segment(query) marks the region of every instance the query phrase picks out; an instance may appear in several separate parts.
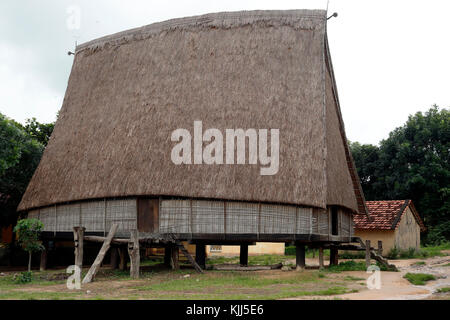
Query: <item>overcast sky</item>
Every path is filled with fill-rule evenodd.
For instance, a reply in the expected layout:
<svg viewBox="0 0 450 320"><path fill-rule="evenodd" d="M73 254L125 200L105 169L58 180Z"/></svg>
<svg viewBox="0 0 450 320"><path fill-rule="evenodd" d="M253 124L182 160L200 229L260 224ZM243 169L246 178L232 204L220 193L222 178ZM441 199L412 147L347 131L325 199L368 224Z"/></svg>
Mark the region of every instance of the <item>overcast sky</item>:
<svg viewBox="0 0 450 320"><path fill-rule="evenodd" d="M388 137L389 132L406 121L409 114L429 109L434 103L446 108L450 107L450 1L433 1L329 0L329 13L338 12L339 16L329 21L328 28L330 46L347 136L352 141L375 144ZM75 41L82 43L109 34L167 19L213 12L264 9L327 9L327 0L264 1L229 0L225 1L200 0L190 1L98 0L94 1L38 0L1 0L0 8L0 112L22 123L28 118L35 117L42 122L54 121L63 99L74 56L68 56L67 51L74 50ZM80 11L79 29L75 16Z"/></svg>

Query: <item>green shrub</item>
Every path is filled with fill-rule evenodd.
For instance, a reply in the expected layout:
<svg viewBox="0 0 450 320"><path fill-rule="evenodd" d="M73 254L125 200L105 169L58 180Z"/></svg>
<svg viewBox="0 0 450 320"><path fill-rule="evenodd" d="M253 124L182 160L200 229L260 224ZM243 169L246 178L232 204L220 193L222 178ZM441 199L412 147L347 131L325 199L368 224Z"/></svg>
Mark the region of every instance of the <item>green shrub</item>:
<svg viewBox="0 0 450 320"><path fill-rule="evenodd" d="M20 273L17 277L16 275L14 278L14 281L21 284L28 283L32 282L32 272L28 271Z"/></svg>
<svg viewBox="0 0 450 320"><path fill-rule="evenodd" d="M389 259L397 259L399 256L399 251L396 247L392 247L394 248L391 248L387 255L385 256Z"/></svg>
<svg viewBox="0 0 450 320"><path fill-rule="evenodd" d="M408 273L404 275L404 278L408 280L411 283L415 285L425 285L425 284L427 281L436 280L436 278L434 275L421 273Z"/></svg>
<svg viewBox="0 0 450 320"><path fill-rule="evenodd" d="M296 247L294 246L285 246L285 255L296 255Z"/></svg>

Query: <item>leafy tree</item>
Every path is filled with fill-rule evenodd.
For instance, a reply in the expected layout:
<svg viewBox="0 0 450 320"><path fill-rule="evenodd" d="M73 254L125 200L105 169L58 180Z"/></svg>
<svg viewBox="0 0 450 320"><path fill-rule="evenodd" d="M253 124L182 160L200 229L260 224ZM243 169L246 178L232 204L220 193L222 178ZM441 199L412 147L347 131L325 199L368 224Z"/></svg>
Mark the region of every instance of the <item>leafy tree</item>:
<svg viewBox="0 0 450 320"><path fill-rule="evenodd" d="M22 126L16 122L5 117L4 115L0 114L0 225L7 225L14 224L17 218L16 209L29 182L40 160L44 148L43 145L28 135Z"/></svg>
<svg viewBox="0 0 450 320"><path fill-rule="evenodd" d="M24 128L27 133L33 138L45 146L47 145L54 128L54 123L39 123L34 117L31 119L27 119Z"/></svg>
<svg viewBox="0 0 450 320"><path fill-rule="evenodd" d="M24 250L28 252L29 256L28 265L28 272L32 271L31 270L31 263L32 253L43 250L44 248L39 239L41 231L43 227L43 223L36 219L23 219L18 221L16 226L15 226L14 230L18 235L18 243Z"/></svg>
<svg viewBox="0 0 450 320"><path fill-rule="evenodd" d="M360 177L363 189L367 200L396 199L412 198L428 229L426 241L436 243L446 239L450 241L450 168L449 163L450 141L450 112L446 109L439 110L438 106L434 106L424 114L420 112L410 116L404 125L392 131L387 139L381 141L379 147L352 143L351 148Z"/></svg>

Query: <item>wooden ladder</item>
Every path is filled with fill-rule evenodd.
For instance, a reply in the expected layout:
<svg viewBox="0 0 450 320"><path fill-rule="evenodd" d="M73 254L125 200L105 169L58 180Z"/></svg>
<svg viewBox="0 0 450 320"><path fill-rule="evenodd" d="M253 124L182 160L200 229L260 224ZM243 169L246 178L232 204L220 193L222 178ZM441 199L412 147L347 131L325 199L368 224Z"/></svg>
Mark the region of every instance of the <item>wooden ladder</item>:
<svg viewBox="0 0 450 320"><path fill-rule="evenodd" d="M184 246L183 244L178 241L176 241L175 244L178 248L188 260L190 262L197 272L202 273L203 273L203 271L201 267L200 267L192 256Z"/></svg>

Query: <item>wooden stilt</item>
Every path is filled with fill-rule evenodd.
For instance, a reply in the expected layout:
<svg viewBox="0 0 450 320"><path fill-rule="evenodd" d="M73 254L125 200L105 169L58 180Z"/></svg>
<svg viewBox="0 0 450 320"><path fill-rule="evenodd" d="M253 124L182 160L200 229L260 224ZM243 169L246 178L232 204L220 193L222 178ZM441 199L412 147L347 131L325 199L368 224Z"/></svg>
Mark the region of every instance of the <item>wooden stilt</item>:
<svg viewBox="0 0 450 320"><path fill-rule="evenodd" d="M106 237L105 241L102 246L99 253L96 258L93 264L84 278L82 282L84 284L91 282L95 277L95 276L99 269L102 261L103 261L105 255L110 247L110 243L116 232L118 227L118 223L113 223L107 237Z"/></svg>
<svg viewBox="0 0 450 320"><path fill-rule="evenodd" d="M134 230L130 232L130 241L128 245L128 252L130 259L130 277L135 279L139 278L140 258L139 245L138 230Z"/></svg>
<svg viewBox="0 0 450 320"><path fill-rule="evenodd" d="M85 229L86 228L77 226L78 227L73 227L74 242L75 250L75 265L78 266L81 270L83 263L84 241L84 237Z"/></svg>
<svg viewBox="0 0 450 320"><path fill-rule="evenodd" d="M337 261L339 260L338 255L338 248L334 246L331 246L330 249L330 265L338 265L339 262Z"/></svg>
<svg viewBox="0 0 450 320"><path fill-rule="evenodd" d="M47 268L47 247L48 246L44 245L44 249L41 251L40 262L40 271L45 271Z"/></svg>
<svg viewBox="0 0 450 320"><path fill-rule="evenodd" d="M248 266L248 245L246 244L241 244L240 247L240 265L243 266Z"/></svg>
<svg viewBox="0 0 450 320"><path fill-rule="evenodd" d="M323 247L319 247L319 269L323 269L324 267L324 260Z"/></svg>
<svg viewBox="0 0 450 320"><path fill-rule="evenodd" d="M171 266L171 264L172 246L168 245L166 245L164 251L164 262L165 266L170 268Z"/></svg>
<svg viewBox="0 0 450 320"><path fill-rule="evenodd" d="M306 265L305 262L305 245L298 243L296 243L296 269L299 270L304 270Z"/></svg>
<svg viewBox="0 0 450 320"><path fill-rule="evenodd" d="M203 269L205 269L206 265L206 245L202 244L196 244L195 260L198 265Z"/></svg>
<svg viewBox="0 0 450 320"><path fill-rule="evenodd" d="M128 256L126 251L127 249L123 246L122 246L118 248L119 258L119 268L120 270L125 271L127 268L127 258Z"/></svg>
<svg viewBox="0 0 450 320"><path fill-rule="evenodd" d="M109 250L111 251L110 258L110 264L112 269L118 269L119 265L119 251L117 247L113 247Z"/></svg>
<svg viewBox="0 0 450 320"><path fill-rule="evenodd" d="M366 267L369 267L371 263L371 258L370 254L371 242L370 240L366 240L365 245L365 253Z"/></svg>
<svg viewBox="0 0 450 320"><path fill-rule="evenodd" d="M173 270L178 270L179 268L179 251L178 247L174 246L172 246L171 251L171 266Z"/></svg>

